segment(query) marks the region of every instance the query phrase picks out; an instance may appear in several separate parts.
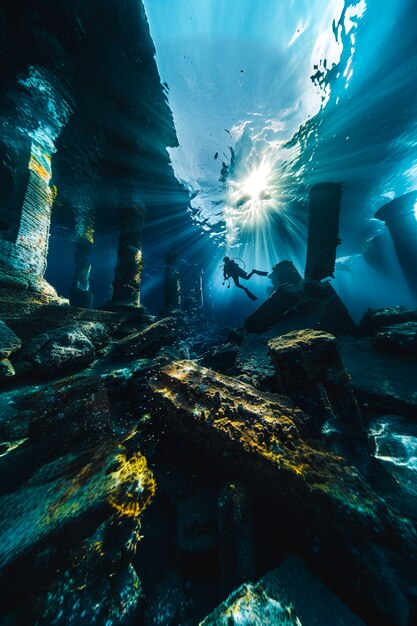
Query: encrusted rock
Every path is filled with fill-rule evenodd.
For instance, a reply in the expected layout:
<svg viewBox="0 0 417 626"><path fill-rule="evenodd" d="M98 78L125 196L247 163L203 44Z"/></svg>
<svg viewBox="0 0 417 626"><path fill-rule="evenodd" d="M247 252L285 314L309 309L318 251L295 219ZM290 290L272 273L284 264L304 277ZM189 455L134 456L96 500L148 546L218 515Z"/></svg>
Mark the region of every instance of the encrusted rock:
<svg viewBox="0 0 417 626"><path fill-rule="evenodd" d="M417 321L413 322L407 322L382 328L383 329L376 334L376 345L380 348L390 352L390 351L399 353L417 355Z"/></svg>
<svg viewBox="0 0 417 626"><path fill-rule="evenodd" d="M128 517L137 517L153 496L155 487L152 476L147 467L146 460L138 453L127 459L124 448L111 442L102 445L91 451L71 454L45 465L34 473L30 480L13 493L0 498L0 568L2 569L18 558L36 547L44 539L63 532L67 526L79 524L77 531L81 536L85 536L113 513Z"/></svg>
<svg viewBox="0 0 417 626"><path fill-rule="evenodd" d="M302 626L293 609L272 598L267 595L260 585L244 584L234 592L209 616L200 622L200 626L262 626L269 624L279 626Z"/></svg>
<svg viewBox="0 0 417 626"><path fill-rule="evenodd" d="M176 340L175 329L176 322L174 318L165 318L152 324L144 330L132 334L117 342L115 346L115 350L116 354L126 357L134 357L151 356L157 353L160 348L165 345L171 345Z"/></svg>
<svg viewBox="0 0 417 626"><path fill-rule="evenodd" d="M361 418L358 406L351 387L349 378L345 370L339 354L335 337L328 333L308 329L292 332L272 340L268 344L270 355L275 368L278 389L280 393L290 396L298 406L312 416L316 433L320 433L321 428L325 420L332 417L338 417L361 427Z"/></svg>
<svg viewBox="0 0 417 626"><path fill-rule="evenodd" d="M203 356L203 364L217 371L226 373L234 367L239 350L239 347L233 343L228 343L214 347Z"/></svg>
<svg viewBox="0 0 417 626"><path fill-rule="evenodd" d="M6 323L0 320L0 360L8 357L14 352L21 348L21 341L17 335L8 327Z"/></svg>
<svg viewBox="0 0 417 626"><path fill-rule="evenodd" d="M9 378L15 375L15 370L11 362L6 358L0 360L0 380L5 378Z"/></svg>
<svg viewBox="0 0 417 626"><path fill-rule="evenodd" d="M281 624L278 614L278 621L267 622L268 615L267 610L276 603L280 603L284 607L292 607L295 614L299 619L298 624L320 626L335 626L336 624L346 626L365 626L363 621L349 610L347 606L315 575L308 569L301 559L295 556L289 556L278 568L268 573L255 585L244 585L231 596L206 619L202 624L221 624L223 619L230 613L230 602L233 597L239 600L231 604L235 610L235 620L239 619L238 623L263 625L268 623L273 624ZM246 601L242 599L245 591L249 591ZM258 602L266 596L269 603ZM250 621L245 621L246 611L250 613L246 616ZM289 620L289 611L285 616ZM213 619L220 620L213 623Z"/></svg>
<svg viewBox="0 0 417 626"><path fill-rule="evenodd" d="M249 333L244 335L241 343L236 361L236 369L239 373L239 378L248 382L261 391L277 391L275 372L268 353L268 338L263 335Z"/></svg>
<svg viewBox="0 0 417 626"><path fill-rule="evenodd" d="M155 483L144 457L138 452L127 455L125 448L112 440L91 449L72 453L44 465L15 491L0 498L0 570L2 586L2 610L14 614L14 624L45 623L65 624L103 623L111 618L111 624L121 624L136 605L140 594L139 580L130 563L140 536L140 515L154 497Z"/></svg>
<svg viewBox="0 0 417 626"><path fill-rule="evenodd" d="M417 600L417 535L413 523L387 504L354 468L346 464L342 458L327 450L317 440L308 440L303 433L305 423L303 414L285 397L258 392L250 386L184 360L165 367L138 389L138 394L152 415L158 432L165 431L171 442L177 437L224 476L237 474L254 493L279 504L287 525L296 536L307 535L315 540L311 548L318 553L322 567L330 580L344 570L344 590L371 615L383 613L387 620L406 626L405 618L395 621L396 610L377 602L376 597L390 594L390 581L381 576L381 569L370 555L376 547L403 587L404 616L409 616ZM369 593L371 587L376 591L371 597ZM308 519L308 531L304 522Z"/></svg>
<svg viewBox="0 0 417 626"><path fill-rule="evenodd" d="M47 589L36 601L36 610L42 615L43 623L61 626L90 623L119 625L123 624L135 608L142 594L141 582L132 564L127 562L125 553L126 549L121 540L124 536L119 527L117 532L111 527L120 526L121 522L110 520L99 527L92 537L71 552L67 568L59 572Z"/></svg>
<svg viewBox="0 0 417 626"><path fill-rule="evenodd" d="M88 337L77 327L74 326L70 327L56 329L33 338L25 345L20 356L21 360L30 362L37 372L52 374L57 371L66 371L81 369L93 361L95 357L95 347Z"/></svg>
<svg viewBox="0 0 417 626"><path fill-rule="evenodd" d="M100 349L108 345L110 341L110 334L107 327L103 324L99 322L88 321L84 321L77 324L77 326L80 330L91 342L96 349Z"/></svg>
<svg viewBox="0 0 417 626"><path fill-rule="evenodd" d="M366 337L375 335L385 327L410 322L417 322L417 308L410 308L403 306L394 306L396 307L374 308L369 308L360 322L357 333L358 337Z"/></svg>
<svg viewBox="0 0 417 626"><path fill-rule="evenodd" d="M310 328L326 331L336 335L345 334L351 334L355 332L356 326L343 303L331 285L310 279L306 279L298 283L282 285L252 314L246 320L245 327L248 332L261 333L273 326L277 335L303 328Z"/></svg>
<svg viewBox="0 0 417 626"><path fill-rule="evenodd" d="M375 338L367 338L359 339L351 337L338 338L341 357L351 380L352 387L359 400L376 408L380 412L389 410L408 415L414 419L417 413L417 390L416 386L417 374L417 364L416 360L396 352L388 352L375 347Z"/></svg>

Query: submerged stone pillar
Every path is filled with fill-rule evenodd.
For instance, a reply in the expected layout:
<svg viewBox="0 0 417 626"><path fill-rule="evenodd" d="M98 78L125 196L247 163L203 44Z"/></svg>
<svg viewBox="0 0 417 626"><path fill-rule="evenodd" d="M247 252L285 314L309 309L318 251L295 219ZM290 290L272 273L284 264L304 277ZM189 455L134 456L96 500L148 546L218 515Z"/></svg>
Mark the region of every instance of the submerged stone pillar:
<svg viewBox="0 0 417 626"><path fill-rule="evenodd" d="M318 183L310 191L310 199L307 250L305 277L320 280L329 276L333 277L336 257L336 247L340 243L339 234L339 220L342 190L342 185L338 183Z"/></svg>
<svg viewBox="0 0 417 626"><path fill-rule="evenodd" d="M417 191L413 191L397 198L382 206L375 214L375 218L385 222L389 230L396 252L401 267L408 285L414 296L417 298Z"/></svg>
<svg viewBox="0 0 417 626"><path fill-rule="evenodd" d="M166 255L165 283L164 281L164 307L161 315L168 315L181 312L181 284L180 273L178 267L178 256L176 252L172 252Z"/></svg>
<svg viewBox="0 0 417 626"><path fill-rule="evenodd" d="M206 316L208 320L214 320L214 307L212 295L212 289L211 282L205 280L203 285L204 291L204 311Z"/></svg>
<svg viewBox="0 0 417 626"><path fill-rule="evenodd" d="M142 266L142 233L144 224L146 217L146 209L144 205L141 201L136 201L129 206L122 209L120 213L120 235L115 276L113 283L113 292L111 305L135 307L140 307L140 289Z"/></svg>
<svg viewBox="0 0 417 626"><path fill-rule="evenodd" d="M312 418L311 430L314 435L320 435L321 429L325 421L332 418L338 418L343 421L362 428L362 421L359 409L351 387L349 377L345 370L339 354L335 337L323 331L303 330L288 333L268 342L269 353L275 370L279 394L290 396L296 404Z"/></svg>
<svg viewBox="0 0 417 626"><path fill-rule="evenodd" d="M198 312L202 315L204 314L204 300L203 277L203 270L199 268L196 278L196 284L195 288L197 307Z"/></svg>
<svg viewBox="0 0 417 626"><path fill-rule="evenodd" d="M21 272L23 277L34 283L43 278L46 268L51 212L55 191L49 184L51 177L51 165L50 158L38 144L29 138L16 138L16 146L4 144L8 155L13 155L7 165L3 162L1 172L7 179L0 208L0 266L4 271Z"/></svg>
<svg viewBox="0 0 417 626"><path fill-rule="evenodd" d="M93 243L92 237L83 236L78 238L75 254L75 268L72 286L70 289L70 305L75 307L91 309L93 305L94 296L89 288L89 284L91 268L90 260Z"/></svg>
<svg viewBox="0 0 417 626"><path fill-rule="evenodd" d="M52 175L52 156L56 150L55 143L67 120L70 109L65 96L65 88L54 75L39 67L29 66L17 81L10 93L4 94L13 103L13 107L2 107L0 118L0 268L1 285L0 305L6 300L18 303L27 302L38 304L58 299L57 293L44 279L46 267L52 206L58 190L50 183Z"/></svg>

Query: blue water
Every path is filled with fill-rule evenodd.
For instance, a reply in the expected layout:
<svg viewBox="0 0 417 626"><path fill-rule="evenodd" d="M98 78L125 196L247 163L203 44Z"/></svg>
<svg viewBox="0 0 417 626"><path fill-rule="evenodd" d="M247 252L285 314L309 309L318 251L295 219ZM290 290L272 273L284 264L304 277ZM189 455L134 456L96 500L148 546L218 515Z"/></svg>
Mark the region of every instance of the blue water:
<svg viewBox="0 0 417 626"><path fill-rule="evenodd" d="M157 53L156 57L162 80L166 81L180 145L170 151L175 173L193 194L192 211L197 224L218 244L218 257L212 259L210 272L217 308L239 319L255 305L244 299L237 313L235 294L223 287L218 267L225 252L244 259L249 268L269 269L278 261L291 257L300 271L304 270L307 199L309 187L322 180L343 182L340 234L342 242L335 286L357 319L367 306L413 303L383 223L373 219L374 211L390 199L417 188L417 90L413 79L417 69L417 6L413 0L293 0L287 2L243 0L234 3L226 0L145 0L145 5ZM387 265L375 267L362 254L373 236L380 236ZM253 278L253 289L261 299L266 296L266 279Z"/></svg>

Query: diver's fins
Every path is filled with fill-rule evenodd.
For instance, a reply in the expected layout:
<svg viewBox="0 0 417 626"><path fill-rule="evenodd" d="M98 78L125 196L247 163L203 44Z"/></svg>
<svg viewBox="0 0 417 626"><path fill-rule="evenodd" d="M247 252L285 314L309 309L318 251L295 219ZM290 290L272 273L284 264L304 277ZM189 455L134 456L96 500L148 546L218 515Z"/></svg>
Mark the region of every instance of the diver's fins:
<svg viewBox="0 0 417 626"><path fill-rule="evenodd" d="M245 287L244 286L244 290L245 292L251 300L256 301L258 298L253 294Z"/></svg>
<svg viewBox="0 0 417 626"><path fill-rule="evenodd" d="M254 268L252 271L252 274L256 274L260 276L268 276L268 272L256 270Z"/></svg>

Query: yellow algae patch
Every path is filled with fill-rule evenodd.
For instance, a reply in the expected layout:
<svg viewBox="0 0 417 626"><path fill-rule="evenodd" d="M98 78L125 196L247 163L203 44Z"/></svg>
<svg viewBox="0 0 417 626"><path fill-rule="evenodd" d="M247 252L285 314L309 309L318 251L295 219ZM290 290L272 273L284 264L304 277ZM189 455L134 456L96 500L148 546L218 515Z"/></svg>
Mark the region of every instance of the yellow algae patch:
<svg viewBox="0 0 417 626"><path fill-rule="evenodd" d="M152 474L147 465L146 458L139 453L136 453L127 460L124 454L117 455L116 460L120 465L112 474L112 480L116 483L116 488L111 494L108 499L109 504L116 510L119 515L134 518L138 517L142 512L151 502L155 494L156 488L156 484Z"/></svg>

